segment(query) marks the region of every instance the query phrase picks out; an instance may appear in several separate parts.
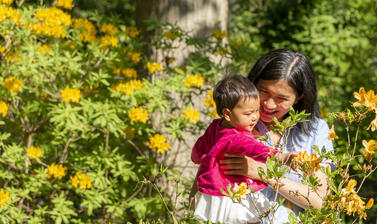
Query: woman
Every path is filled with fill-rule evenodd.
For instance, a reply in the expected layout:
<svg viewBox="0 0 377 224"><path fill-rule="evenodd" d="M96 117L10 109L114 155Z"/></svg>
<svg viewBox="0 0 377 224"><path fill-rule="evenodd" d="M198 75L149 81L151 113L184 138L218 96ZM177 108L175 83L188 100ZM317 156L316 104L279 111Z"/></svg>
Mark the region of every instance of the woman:
<svg viewBox="0 0 377 224"><path fill-rule="evenodd" d="M287 144L284 148L284 152L305 151L309 154L314 152L313 146L316 145L320 148L325 147L326 151L333 150L332 144L328 137L328 125L320 117L314 73L311 65L307 57L300 53L287 49L278 49L270 52L260 58L251 70L248 77L256 86L260 95L260 120L256 127L261 135L267 134L268 140L264 143L271 147L276 144L282 143L285 136L279 134L272 131L273 119L275 117L280 121L284 119L288 114L291 105L298 112L305 110L309 114L308 122L302 122L293 127L289 134ZM296 215L311 205L318 209L322 208L324 199L329 193L326 180L326 175L320 171L314 173L319 180L321 185L315 192L306 185L301 184L301 176L297 173L293 171L289 171L280 181L279 186L279 194L286 199L286 202L276 210L273 223L287 223L289 214L292 210ZM254 160L246 156L232 155L227 155L226 159L221 161L223 173L227 175L241 175L249 177L253 179L260 179L257 171L259 167L266 170L265 164ZM273 189L277 183L275 180L264 180L268 187L262 192L269 197L271 202L274 201L275 193ZM320 165L325 167L333 164L329 161L325 161Z"/></svg>

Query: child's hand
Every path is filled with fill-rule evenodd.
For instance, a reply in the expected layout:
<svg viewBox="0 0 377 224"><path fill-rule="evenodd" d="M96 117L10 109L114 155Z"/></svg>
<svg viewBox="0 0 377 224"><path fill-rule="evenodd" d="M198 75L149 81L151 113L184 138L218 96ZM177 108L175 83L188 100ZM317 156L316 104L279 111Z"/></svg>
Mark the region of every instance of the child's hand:
<svg viewBox="0 0 377 224"><path fill-rule="evenodd" d="M293 159L298 156L298 153L296 152L292 152L288 153L279 153L277 154L280 161L281 162L295 170L295 163L292 163Z"/></svg>

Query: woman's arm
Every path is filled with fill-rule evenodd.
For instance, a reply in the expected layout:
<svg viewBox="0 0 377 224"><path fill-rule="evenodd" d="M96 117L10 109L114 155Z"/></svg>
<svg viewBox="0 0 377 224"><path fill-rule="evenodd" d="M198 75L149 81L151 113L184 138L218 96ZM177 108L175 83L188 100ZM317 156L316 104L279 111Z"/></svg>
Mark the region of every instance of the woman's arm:
<svg viewBox="0 0 377 224"><path fill-rule="evenodd" d="M318 171L313 174L318 178L320 185L317 189L316 192L312 189L306 185L290 180L286 178L281 178L279 181L279 193L283 196L288 200L300 207L306 209L311 205L320 210L323 206L323 202L326 197L330 192L330 191L327 185L327 176L320 171ZM264 163L259 162L249 157L231 154L226 154L227 158L219 162L223 165L221 167L225 175L239 175L246 176L250 178L260 180L258 173L258 168L260 167L266 171L267 169ZM274 189L276 189L277 184L275 180L271 179L264 181ZM320 164L323 166L330 166L327 164Z"/></svg>

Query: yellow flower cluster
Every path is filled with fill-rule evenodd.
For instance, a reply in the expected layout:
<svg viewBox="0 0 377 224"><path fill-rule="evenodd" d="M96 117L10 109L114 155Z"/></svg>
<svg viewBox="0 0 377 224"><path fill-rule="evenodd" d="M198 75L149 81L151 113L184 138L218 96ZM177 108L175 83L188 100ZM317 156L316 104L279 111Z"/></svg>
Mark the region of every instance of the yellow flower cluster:
<svg viewBox="0 0 377 224"><path fill-rule="evenodd" d="M18 77L13 76L13 77L6 78L4 81L4 87L10 91L11 92L18 92L20 89L22 85L22 81L17 78Z"/></svg>
<svg viewBox="0 0 377 224"><path fill-rule="evenodd" d="M0 0L0 3L3 4L12 4L14 0Z"/></svg>
<svg viewBox="0 0 377 224"><path fill-rule="evenodd" d="M192 123L197 123L199 120L200 116L198 111L192 108L188 108L183 112L182 117L189 120Z"/></svg>
<svg viewBox="0 0 377 224"><path fill-rule="evenodd" d="M41 45L37 47L37 51L41 52L43 54L47 52L51 51L51 47L48 45L44 45L46 44L42 45Z"/></svg>
<svg viewBox="0 0 377 224"><path fill-rule="evenodd" d="M101 37L100 42L104 47L108 47L112 46L113 47L117 46L118 42L118 38L113 36L106 35L106 36Z"/></svg>
<svg viewBox="0 0 377 224"><path fill-rule="evenodd" d="M213 30L212 34L215 38L220 39L226 38L227 36L227 32L225 31L217 30Z"/></svg>
<svg viewBox="0 0 377 224"><path fill-rule="evenodd" d="M153 74L157 72L162 72L163 70L162 66L159 64L155 62L148 62L147 65L147 67L149 71L149 73Z"/></svg>
<svg viewBox="0 0 377 224"><path fill-rule="evenodd" d="M332 125L332 126L328 133L328 137L331 141L332 140L340 138L336 135L334 128L334 125Z"/></svg>
<svg viewBox="0 0 377 224"><path fill-rule="evenodd" d="M142 82L139 80L134 79L136 80L130 80L130 81L125 83L123 82L118 83L117 85L113 86L113 90L114 89L123 93L127 95L133 95L131 94L135 91L141 90L145 84L145 82Z"/></svg>
<svg viewBox="0 0 377 224"><path fill-rule="evenodd" d="M373 150L377 149L377 142L374 140L368 140L370 141L363 140L362 143L365 148L363 152L363 157L368 159L372 157L375 153L375 151Z"/></svg>
<svg viewBox="0 0 377 224"><path fill-rule="evenodd" d="M5 206L5 205L10 198L11 200L10 194L9 192L4 190L4 189L1 188L0 191L0 208Z"/></svg>
<svg viewBox="0 0 377 224"><path fill-rule="evenodd" d="M306 151L300 151L296 157L293 160L294 167L296 167L303 172L303 178L305 179L308 174L312 176L314 172L319 170L320 168L319 163L320 165L321 160L322 159L317 156L316 152L315 152L310 155L308 155Z"/></svg>
<svg viewBox="0 0 377 224"><path fill-rule="evenodd" d="M131 61L135 63L136 64L140 62L141 58L141 54L139 53L134 52L130 52L127 54Z"/></svg>
<svg viewBox="0 0 377 224"><path fill-rule="evenodd" d="M27 148L26 151L27 154L30 159L34 159L43 157L43 153L41 149L38 147L30 146L32 147Z"/></svg>
<svg viewBox="0 0 377 224"><path fill-rule="evenodd" d="M155 135L149 138L149 142L147 144L149 147L155 150L159 153L163 153L164 151L168 151L170 147L170 144L168 143L166 143L166 136L163 136L159 134L155 134Z"/></svg>
<svg viewBox="0 0 377 224"><path fill-rule="evenodd" d="M49 179L52 175L55 179L56 178L60 179L66 175L65 169L67 168L65 166L64 168L61 164L55 165L57 164L53 163L52 164L48 166L47 178L48 177Z"/></svg>
<svg viewBox="0 0 377 224"><path fill-rule="evenodd" d="M204 82L204 77L197 75L188 75L186 79L185 84L184 84L187 88L194 87L201 88L199 87L203 86Z"/></svg>
<svg viewBox="0 0 377 224"><path fill-rule="evenodd" d="M214 118L219 118L219 117L218 113L217 115L216 104L213 98L213 90L212 88L209 92L208 90L207 96L204 100L204 105L211 108L214 108L210 110L210 116Z"/></svg>
<svg viewBox="0 0 377 224"><path fill-rule="evenodd" d="M71 10L73 7L73 0L58 0L58 1L56 5L56 6L64 8Z"/></svg>
<svg viewBox="0 0 377 224"><path fill-rule="evenodd" d="M358 101L354 103L353 104L354 107L361 106L363 106L367 108L369 112L373 110L375 114L375 118L370 124L368 128L369 130L371 127L372 131L375 131L377 128L377 96L372 89L367 92L366 93L363 87L361 87L358 93L356 92L354 92L354 96Z"/></svg>
<svg viewBox="0 0 377 224"><path fill-rule="evenodd" d="M17 10L10 7L5 6L0 4L0 22L2 22L8 19L13 21L16 24L18 24L20 19L20 16L18 11ZM2 0L4 1L6 0Z"/></svg>
<svg viewBox="0 0 377 224"><path fill-rule="evenodd" d="M53 7L51 7L47 9L38 9L38 10L34 16L35 18L39 20L39 23L33 24L32 23L29 27L33 33L40 34L50 36L57 38L62 38L66 37L66 31L63 26L68 26L72 23L70 15L57 8Z"/></svg>
<svg viewBox="0 0 377 224"><path fill-rule="evenodd" d="M73 187L83 189L90 189L92 186L92 182L90 178L90 177L83 173L75 173L77 174L73 177L70 177L72 184Z"/></svg>
<svg viewBox="0 0 377 224"><path fill-rule="evenodd" d="M140 32L136 27L127 27L125 33L125 35L130 36L132 38L134 38L138 36Z"/></svg>
<svg viewBox="0 0 377 224"><path fill-rule="evenodd" d="M346 187L341 190L341 195L339 199L339 200L334 201L330 206L333 210L337 207L341 208L341 209L345 210L346 214L348 215L352 215L354 216L356 212L360 218L366 219L366 215L365 210L369 209L373 206L374 200L373 198L370 199L366 205L364 201L358 196L356 190L355 192L355 187L357 184L356 180L352 179L348 182L348 183ZM334 198L334 195L329 197Z"/></svg>
<svg viewBox="0 0 377 224"><path fill-rule="evenodd" d="M112 24L110 24L104 23L100 29L101 32L104 33L105 33L112 36L116 34L118 30L118 28Z"/></svg>
<svg viewBox="0 0 377 224"><path fill-rule="evenodd" d="M239 186L236 182L234 185L232 189L232 194L234 198L235 199L239 202L246 199L247 194L250 194L252 192L250 188L248 188L246 183L244 182L242 182Z"/></svg>
<svg viewBox="0 0 377 224"><path fill-rule="evenodd" d="M79 89L70 88L66 88L62 90L60 90L60 91L62 99L61 101L64 102L69 103L69 101L78 103L82 95Z"/></svg>
<svg viewBox="0 0 377 224"><path fill-rule="evenodd" d="M149 115L147 110L144 110L142 106L138 107L133 107L129 113L128 114L129 117L131 121L135 122L139 122L146 123L149 118Z"/></svg>
<svg viewBox="0 0 377 224"><path fill-rule="evenodd" d="M7 115L8 111L8 109L9 105L3 101L1 99L0 102L0 114L4 117Z"/></svg>
<svg viewBox="0 0 377 224"><path fill-rule="evenodd" d="M175 40L180 36L178 32L167 31L165 32L164 33L165 37L173 41Z"/></svg>
<svg viewBox="0 0 377 224"><path fill-rule="evenodd" d="M73 22L73 26L75 29L80 31L79 40L81 41L88 42L92 42L96 41L96 29L94 25L89 20L79 18L81 19L74 19Z"/></svg>
<svg viewBox="0 0 377 224"><path fill-rule="evenodd" d="M129 78L135 78L137 77L137 73L136 70L131 68L132 69L126 68L128 69L123 69L122 72L123 75Z"/></svg>

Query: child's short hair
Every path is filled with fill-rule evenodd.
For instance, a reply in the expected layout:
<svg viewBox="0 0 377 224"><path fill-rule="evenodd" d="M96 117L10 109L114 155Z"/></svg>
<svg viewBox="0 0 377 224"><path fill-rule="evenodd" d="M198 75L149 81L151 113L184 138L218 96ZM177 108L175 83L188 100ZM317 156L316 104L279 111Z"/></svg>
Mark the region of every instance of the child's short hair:
<svg viewBox="0 0 377 224"><path fill-rule="evenodd" d="M247 78L240 75L229 75L220 81L215 85L213 94L213 98L215 102L218 115L221 116L224 114L222 112L225 107L232 110L237 104L242 97L247 98L251 97L254 98L258 98L259 96L258 91L254 84Z"/></svg>

